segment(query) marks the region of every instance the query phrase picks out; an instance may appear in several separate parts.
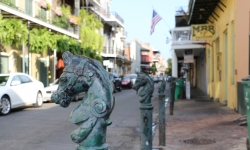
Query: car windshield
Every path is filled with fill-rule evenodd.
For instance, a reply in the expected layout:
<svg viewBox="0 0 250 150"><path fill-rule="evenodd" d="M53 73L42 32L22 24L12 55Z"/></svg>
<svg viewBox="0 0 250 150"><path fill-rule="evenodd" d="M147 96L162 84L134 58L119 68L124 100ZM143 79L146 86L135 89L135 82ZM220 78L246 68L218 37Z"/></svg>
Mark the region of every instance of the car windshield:
<svg viewBox="0 0 250 150"><path fill-rule="evenodd" d="M9 78L9 76L0 76L0 86L5 86Z"/></svg>
<svg viewBox="0 0 250 150"><path fill-rule="evenodd" d="M128 75L126 75L122 78L125 79L130 79L132 77Z"/></svg>
<svg viewBox="0 0 250 150"><path fill-rule="evenodd" d="M136 79L138 77L135 75L131 75L132 80L133 79Z"/></svg>

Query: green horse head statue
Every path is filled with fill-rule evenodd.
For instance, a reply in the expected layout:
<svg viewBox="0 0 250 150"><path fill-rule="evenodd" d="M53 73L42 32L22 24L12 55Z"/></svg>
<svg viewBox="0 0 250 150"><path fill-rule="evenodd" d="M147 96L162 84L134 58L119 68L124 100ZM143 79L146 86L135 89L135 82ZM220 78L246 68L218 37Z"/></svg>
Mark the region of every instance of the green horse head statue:
<svg viewBox="0 0 250 150"><path fill-rule="evenodd" d="M143 98L139 101L143 104L146 105L151 105L151 98L154 91L154 82L150 76L146 74L138 74L138 76L137 76L135 84L133 85L133 89L137 91L137 92L139 91L139 94L137 94ZM138 90L142 87L142 89L140 91Z"/></svg>
<svg viewBox="0 0 250 150"><path fill-rule="evenodd" d="M100 149L104 150L108 149L108 145L106 143L106 127L112 123L109 118L110 115L114 107L115 100L112 94L113 90L112 84L109 78L107 73L100 62L81 55L74 55L69 52L64 52L62 57L65 65L65 67L59 79L59 85L57 90L53 93L51 97L52 101L59 105L63 107L68 107L70 103L74 96L82 92L86 92L85 96L81 102L72 112L70 118L70 122L75 124L80 127L72 132L71 137L72 141L78 144L77 150L94 149Z"/></svg>

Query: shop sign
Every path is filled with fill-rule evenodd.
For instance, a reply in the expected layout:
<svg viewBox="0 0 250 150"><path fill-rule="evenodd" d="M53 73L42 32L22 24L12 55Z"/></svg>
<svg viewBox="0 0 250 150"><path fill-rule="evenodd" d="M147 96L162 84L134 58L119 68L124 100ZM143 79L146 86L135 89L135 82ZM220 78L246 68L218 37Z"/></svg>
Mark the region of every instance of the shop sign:
<svg viewBox="0 0 250 150"><path fill-rule="evenodd" d="M209 40L208 41L212 40L215 33L215 26L211 24L201 24L197 25L193 25L191 26L192 32L192 40L197 41L201 41L199 40L205 41Z"/></svg>
<svg viewBox="0 0 250 150"><path fill-rule="evenodd" d="M193 63L194 61L194 55L193 50L185 50L184 53L184 63Z"/></svg>

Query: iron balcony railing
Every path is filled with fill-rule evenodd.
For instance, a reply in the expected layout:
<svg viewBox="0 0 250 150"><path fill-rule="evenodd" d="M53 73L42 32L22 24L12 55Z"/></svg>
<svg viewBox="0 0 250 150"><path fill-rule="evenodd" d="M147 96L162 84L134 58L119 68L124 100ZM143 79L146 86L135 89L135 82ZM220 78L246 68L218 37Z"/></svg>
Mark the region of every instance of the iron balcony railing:
<svg viewBox="0 0 250 150"><path fill-rule="evenodd" d="M116 18L123 23L124 23L124 21L122 17L117 13L116 12L112 12L112 15L116 16L114 17Z"/></svg>
<svg viewBox="0 0 250 150"><path fill-rule="evenodd" d="M12 9L20 12L40 20L47 23L54 25L58 27L66 30L72 33L77 35L79 33L75 30L76 26L72 24L71 24L69 20L63 23L56 20L55 19L56 11L58 10L54 10L52 6L49 7L51 7L50 9L46 9L42 8L39 4L39 1L33 0L26 0L25 3L16 3L16 0L0 0L0 5L4 5L11 8ZM49 4L51 5L50 2Z"/></svg>
<svg viewBox="0 0 250 150"><path fill-rule="evenodd" d="M105 45L103 48L103 53L106 54L107 52L107 47Z"/></svg>
<svg viewBox="0 0 250 150"><path fill-rule="evenodd" d="M114 54L122 56L124 56L124 50L117 48L114 49L113 47L108 47L104 46L103 49L102 53L103 52L105 54Z"/></svg>
<svg viewBox="0 0 250 150"><path fill-rule="evenodd" d="M123 31L123 37L127 37L127 32L125 31Z"/></svg>
<svg viewBox="0 0 250 150"><path fill-rule="evenodd" d="M189 27L182 27L178 28L175 28L172 33L172 44L174 45L178 45L183 43L187 43L187 42L191 41L191 28Z"/></svg>
<svg viewBox="0 0 250 150"><path fill-rule="evenodd" d="M93 10L102 15L106 18L108 19L115 18L120 21L120 22L124 24L124 20L123 19L118 13L114 12L110 12L103 8L98 6L94 6L96 7L91 7L92 9Z"/></svg>
<svg viewBox="0 0 250 150"><path fill-rule="evenodd" d="M122 56L124 56L124 50L118 49L117 47L116 52L116 54Z"/></svg>
<svg viewBox="0 0 250 150"><path fill-rule="evenodd" d="M183 15L188 15L188 6L178 6L180 7L176 7L175 10L175 14L176 16Z"/></svg>

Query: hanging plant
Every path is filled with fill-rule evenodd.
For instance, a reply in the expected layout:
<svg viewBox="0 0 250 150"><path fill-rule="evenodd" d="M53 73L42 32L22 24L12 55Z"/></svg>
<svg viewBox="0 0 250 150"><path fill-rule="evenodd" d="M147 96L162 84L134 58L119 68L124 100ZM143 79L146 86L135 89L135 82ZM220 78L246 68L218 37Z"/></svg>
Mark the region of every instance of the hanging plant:
<svg viewBox="0 0 250 150"><path fill-rule="evenodd" d="M68 6L63 6L59 9L54 10L54 11L56 15L53 17L52 22L55 25L62 28L67 29L70 25L70 23L68 18L71 14L71 12L70 14L71 10L70 6L66 5Z"/></svg>
<svg viewBox="0 0 250 150"><path fill-rule="evenodd" d="M53 38L53 33L49 31L46 29L39 29L35 28L30 31L30 50L33 52L39 53L41 52L45 52L50 48L56 47L55 46L55 38Z"/></svg>
<svg viewBox="0 0 250 150"><path fill-rule="evenodd" d="M27 42L28 34L28 32L27 25L22 22L21 20L11 19L2 19L2 15L0 18L0 39L3 44L8 45L13 45L13 44L18 47L18 46L22 45L22 44Z"/></svg>
<svg viewBox="0 0 250 150"><path fill-rule="evenodd" d="M58 9L53 11L56 12L54 13L58 16L62 16L62 11Z"/></svg>
<svg viewBox="0 0 250 150"><path fill-rule="evenodd" d="M14 8L16 8L15 1L11 0L0 0L0 2Z"/></svg>
<svg viewBox="0 0 250 150"><path fill-rule="evenodd" d="M72 15L68 17L69 21L72 26L74 25L78 25L79 23L79 17Z"/></svg>
<svg viewBox="0 0 250 150"><path fill-rule="evenodd" d="M81 42L83 48L89 48L93 50L95 50L100 53L103 49L103 45L104 39L100 34L96 33L96 31L91 29L90 27L86 26L81 26L81 33L80 38L82 42L82 44Z"/></svg>
<svg viewBox="0 0 250 150"><path fill-rule="evenodd" d="M88 12L87 13L85 9L81 9L80 12L79 24L90 27L91 29L96 30L97 30L103 27L103 25L99 19L97 18L92 14L90 15Z"/></svg>
<svg viewBox="0 0 250 150"><path fill-rule="evenodd" d="M46 1L44 0L40 0L38 3L38 4L41 8L46 10L46 11L51 9L51 5Z"/></svg>
<svg viewBox="0 0 250 150"><path fill-rule="evenodd" d="M81 44L75 39L71 38L69 41L69 51L73 53L75 56L76 54L81 55L82 53Z"/></svg>
<svg viewBox="0 0 250 150"><path fill-rule="evenodd" d="M68 37L64 35L58 35L57 42L57 51L62 53L66 51L69 51L70 48L69 37Z"/></svg>

